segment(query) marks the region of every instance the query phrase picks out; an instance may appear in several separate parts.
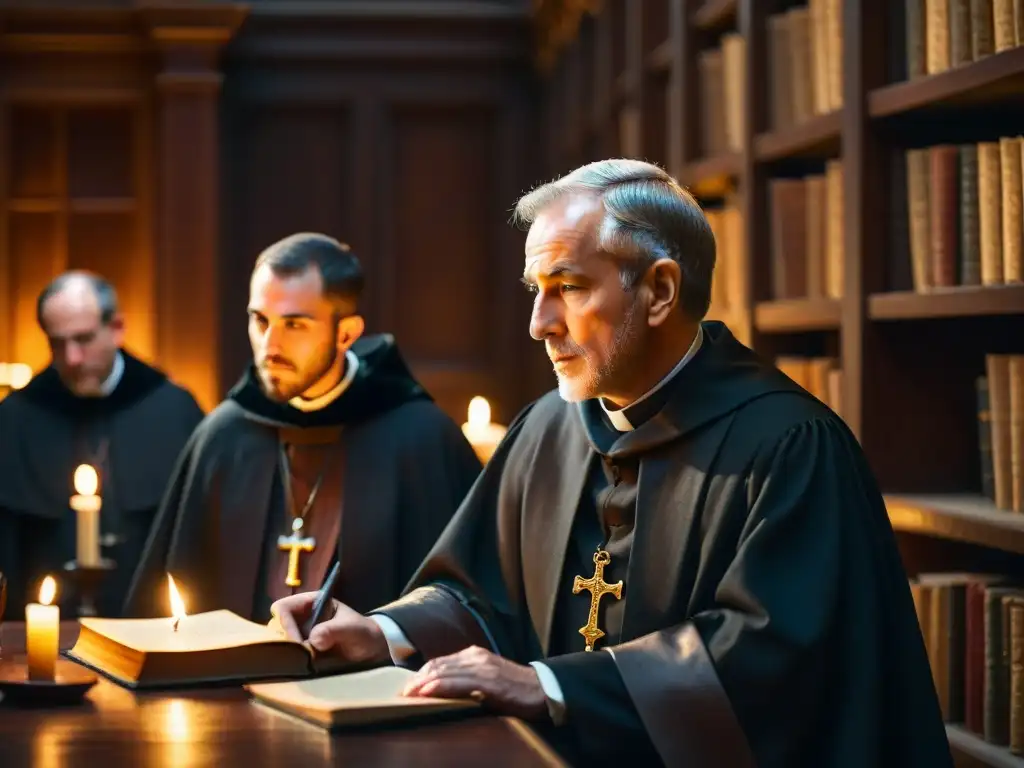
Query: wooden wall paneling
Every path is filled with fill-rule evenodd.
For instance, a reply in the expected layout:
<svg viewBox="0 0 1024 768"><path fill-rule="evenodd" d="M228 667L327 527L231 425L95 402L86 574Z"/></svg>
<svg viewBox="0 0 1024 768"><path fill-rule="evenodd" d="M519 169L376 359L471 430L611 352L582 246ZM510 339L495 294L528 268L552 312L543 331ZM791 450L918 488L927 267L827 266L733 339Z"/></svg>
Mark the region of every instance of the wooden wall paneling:
<svg viewBox="0 0 1024 768"><path fill-rule="evenodd" d="M644 24L645 12L642 0L620 0L623 11L623 27L616 35L624 40L624 65L622 73L618 77L617 93L622 99L618 109L618 119L621 156L641 159L648 151L644 139L645 133L647 96L646 91L648 82L644 66Z"/></svg>
<svg viewBox="0 0 1024 768"><path fill-rule="evenodd" d="M456 412L460 404L467 404L474 391L493 390L497 383L490 378L501 351L494 342L501 336L492 296L495 242L497 200L495 178L496 117L492 109L475 107L432 107L392 105L389 116L391 145L386 151L392 162L382 176L393 183L391 221L400 225L384 228L392 234L380 255L388 275L388 326L396 334L411 365L423 375L424 383L446 410Z"/></svg>
<svg viewBox="0 0 1024 768"><path fill-rule="evenodd" d="M160 54L160 71L157 76L159 156L158 282L159 342L160 359L170 376L188 388L203 408L210 411L220 400L225 389L220 379L220 342L221 328L219 227L220 223L219 104L220 89L219 54L245 17L243 7L217 3L205 7L147 6L146 20L151 37Z"/></svg>

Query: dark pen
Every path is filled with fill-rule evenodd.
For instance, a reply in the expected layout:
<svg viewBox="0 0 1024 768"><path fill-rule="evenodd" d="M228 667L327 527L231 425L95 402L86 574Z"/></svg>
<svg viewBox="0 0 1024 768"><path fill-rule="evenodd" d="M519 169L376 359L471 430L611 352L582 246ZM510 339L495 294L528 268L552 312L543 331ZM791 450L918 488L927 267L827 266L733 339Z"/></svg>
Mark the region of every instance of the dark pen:
<svg viewBox="0 0 1024 768"><path fill-rule="evenodd" d="M335 562L318 594L314 603L311 615L302 628L303 639L308 639L313 628L322 621L325 609L331 603L334 586L340 573L340 561Z"/></svg>

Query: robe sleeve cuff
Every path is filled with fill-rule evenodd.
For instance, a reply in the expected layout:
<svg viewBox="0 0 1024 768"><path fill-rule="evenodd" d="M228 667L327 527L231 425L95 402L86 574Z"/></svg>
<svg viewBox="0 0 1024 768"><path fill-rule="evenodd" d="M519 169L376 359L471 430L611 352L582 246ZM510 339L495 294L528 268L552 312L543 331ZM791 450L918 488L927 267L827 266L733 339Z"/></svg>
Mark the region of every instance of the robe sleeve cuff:
<svg viewBox="0 0 1024 768"><path fill-rule="evenodd" d="M432 585L418 588L401 598L372 612L371 617L382 615L394 622L402 632L409 645L417 650L424 661L458 652L463 649L475 645L498 652L481 620L449 590Z"/></svg>
<svg viewBox="0 0 1024 768"><path fill-rule="evenodd" d="M380 614L374 614L369 617L378 624L384 634L392 661L395 666L406 666L410 659L416 655L417 651L396 623L386 615Z"/></svg>
<svg viewBox="0 0 1024 768"><path fill-rule="evenodd" d="M719 678L712 659L693 624L686 624L649 634L607 650L615 660L623 681L651 740L666 765L686 765L692 768L708 768L725 765L741 768L754 768L755 762L748 741Z"/></svg>
<svg viewBox="0 0 1024 768"><path fill-rule="evenodd" d="M539 681L546 698L548 712L554 725L559 727L565 723L565 704L563 692L556 676L549 666L539 661L530 662L530 666L533 667L538 676Z"/></svg>

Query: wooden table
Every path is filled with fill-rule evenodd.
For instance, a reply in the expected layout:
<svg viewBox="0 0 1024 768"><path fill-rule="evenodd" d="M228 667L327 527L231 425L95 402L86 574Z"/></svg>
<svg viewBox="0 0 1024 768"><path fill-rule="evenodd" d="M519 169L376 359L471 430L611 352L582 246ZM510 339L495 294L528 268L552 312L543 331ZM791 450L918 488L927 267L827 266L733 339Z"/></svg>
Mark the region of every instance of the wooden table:
<svg viewBox="0 0 1024 768"><path fill-rule="evenodd" d="M129 691L101 678L80 705L28 710L0 702L0 764L7 766L89 766L93 768L140 768L214 766L309 768L331 765L486 765L490 768L565 765L527 725L510 718L474 717L459 721L406 728L335 734L253 703L240 688L161 693ZM24 625L9 623L0 628L4 660L19 656L24 646ZM74 643L78 625L62 625L61 644L65 649Z"/></svg>

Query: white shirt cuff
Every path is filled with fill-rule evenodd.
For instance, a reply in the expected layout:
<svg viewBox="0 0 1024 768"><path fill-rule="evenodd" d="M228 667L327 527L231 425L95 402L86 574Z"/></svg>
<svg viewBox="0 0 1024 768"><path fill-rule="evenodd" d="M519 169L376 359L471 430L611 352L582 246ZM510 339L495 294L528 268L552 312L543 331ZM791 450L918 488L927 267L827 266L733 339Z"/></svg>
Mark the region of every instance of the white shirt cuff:
<svg viewBox="0 0 1024 768"><path fill-rule="evenodd" d="M403 666L407 660L417 652L397 623L388 616L381 614L373 614L368 617L375 621L381 629L387 642L392 661L395 666Z"/></svg>
<svg viewBox="0 0 1024 768"><path fill-rule="evenodd" d="M534 668L538 676L539 682L546 697L548 710L554 725L559 726L563 725L565 720L565 708L564 697L556 676L550 668L541 662L530 662L530 666Z"/></svg>

